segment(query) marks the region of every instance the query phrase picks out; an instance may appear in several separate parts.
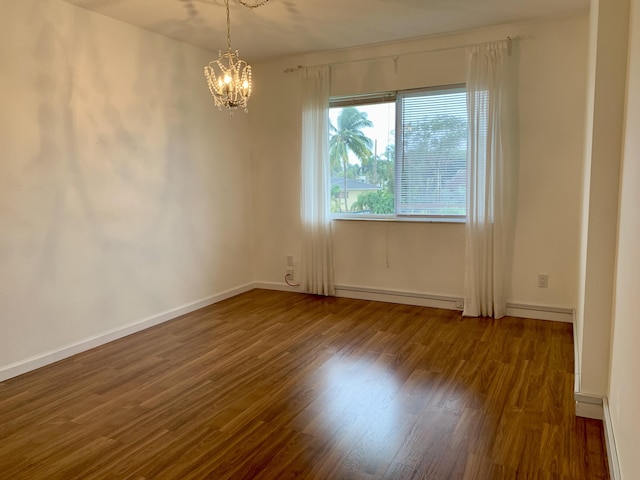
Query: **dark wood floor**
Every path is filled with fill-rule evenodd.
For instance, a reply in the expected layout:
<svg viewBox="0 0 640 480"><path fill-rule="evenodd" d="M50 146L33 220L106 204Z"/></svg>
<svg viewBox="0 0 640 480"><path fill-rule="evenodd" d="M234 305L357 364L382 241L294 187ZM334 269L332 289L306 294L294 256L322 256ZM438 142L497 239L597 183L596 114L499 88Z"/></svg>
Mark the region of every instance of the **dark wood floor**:
<svg viewBox="0 0 640 480"><path fill-rule="evenodd" d="M499 320L462 318L458 312L373 302L256 290L17 378L0 383L0 479L28 479L340 479L608 479L601 422L574 417L573 397L573 348L571 326L567 324L510 318Z"/></svg>

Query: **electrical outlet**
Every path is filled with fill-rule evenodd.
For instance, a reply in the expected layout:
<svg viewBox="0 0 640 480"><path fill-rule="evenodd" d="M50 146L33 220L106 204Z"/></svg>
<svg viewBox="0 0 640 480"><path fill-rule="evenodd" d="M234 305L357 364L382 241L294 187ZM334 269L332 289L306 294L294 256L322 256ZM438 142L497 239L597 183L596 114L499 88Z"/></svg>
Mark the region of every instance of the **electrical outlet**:
<svg viewBox="0 0 640 480"><path fill-rule="evenodd" d="M540 273L542 274L538 274L538 288L548 288L549 284L549 275L544 273Z"/></svg>
<svg viewBox="0 0 640 480"><path fill-rule="evenodd" d="M292 267L294 264L294 259L293 255L287 255L286 259L288 268L289 267Z"/></svg>
<svg viewBox="0 0 640 480"><path fill-rule="evenodd" d="M293 281L294 279L294 269L290 267L288 267L286 271L286 273L290 281Z"/></svg>

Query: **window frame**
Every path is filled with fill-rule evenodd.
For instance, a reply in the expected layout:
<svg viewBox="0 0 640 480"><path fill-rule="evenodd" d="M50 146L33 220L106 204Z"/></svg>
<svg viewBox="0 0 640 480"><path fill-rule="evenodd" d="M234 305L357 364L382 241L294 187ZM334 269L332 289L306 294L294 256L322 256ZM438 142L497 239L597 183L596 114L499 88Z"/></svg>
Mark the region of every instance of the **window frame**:
<svg viewBox="0 0 640 480"><path fill-rule="evenodd" d="M422 92L445 91L449 90L466 89L466 84L460 83L410 89L362 94L331 96L329 102L329 109L334 108L353 106L371 105L381 103L395 102L396 106L395 119L395 142L397 146L402 124L402 119L400 102L403 96L418 94ZM335 220L378 221L433 223L466 223L466 215L448 215L407 214L397 213L399 189L394 188L394 214L357 214L342 212L330 212L330 219ZM398 172L399 164L397 156L394 160L394 181L398 181Z"/></svg>

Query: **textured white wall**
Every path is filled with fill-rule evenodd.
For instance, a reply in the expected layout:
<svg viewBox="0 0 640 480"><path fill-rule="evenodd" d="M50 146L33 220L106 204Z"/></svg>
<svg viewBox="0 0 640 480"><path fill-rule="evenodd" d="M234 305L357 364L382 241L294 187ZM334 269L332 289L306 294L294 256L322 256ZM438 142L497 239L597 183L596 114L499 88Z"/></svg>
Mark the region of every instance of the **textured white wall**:
<svg viewBox="0 0 640 480"><path fill-rule="evenodd" d="M617 252L616 289L614 299L614 318L609 395L609 402L622 476L626 480L640 478L640 458L637 453L640 428L640 411L637 406L640 395L640 377L637 372L640 361L640 216L638 210L640 203L640 122L640 28L640 0L631 0L631 16L629 60L627 91L625 136L622 174Z"/></svg>
<svg viewBox="0 0 640 480"><path fill-rule="evenodd" d="M249 173L248 120L244 114L231 117L213 107L202 76L202 68L211 54L55 0L24 0L1 3L0 26L0 368L23 361L238 286L253 280L251 245L251 194Z"/></svg>
<svg viewBox="0 0 640 480"><path fill-rule="evenodd" d="M296 57L257 65L254 77L269 88L268 94L260 95L256 89L251 115L256 267L256 281L282 282L285 268L285 254L299 254L299 172L300 130L299 73L283 74L285 68L301 64L340 63L332 69L332 91L333 95L362 93L465 82L465 50L452 47L513 36L521 38L514 43L513 59L516 64L519 111L518 121L520 162L518 215L513 270L513 287L508 299L513 302L565 307L575 307L578 260L580 183L584 128L584 108L588 35L588 18L582 16L568 19L504 26L429 39ZM464 283L464 225L390 222L334 221L336 280L338 284L435 294L462 296ZM401 52L396 66L392 58L356 63L341 63L359 59L393 55ZM550 273L549 289L537 289L537 273ZM423 54L408 54L432 49L437 51Z"/></svg>

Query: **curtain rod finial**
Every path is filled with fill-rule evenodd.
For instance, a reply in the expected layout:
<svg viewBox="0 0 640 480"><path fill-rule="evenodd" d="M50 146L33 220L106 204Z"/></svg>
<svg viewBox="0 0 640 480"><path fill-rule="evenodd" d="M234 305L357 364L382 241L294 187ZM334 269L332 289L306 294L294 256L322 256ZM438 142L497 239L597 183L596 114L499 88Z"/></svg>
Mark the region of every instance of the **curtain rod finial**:
<svg viewBox="0 0 640 480"><path fill-rule="evenodd" d="M292 73L300 70L304 68L304 66L302 65L296 65L298 66L286 68L283 72L286 73Z"/></svg>

